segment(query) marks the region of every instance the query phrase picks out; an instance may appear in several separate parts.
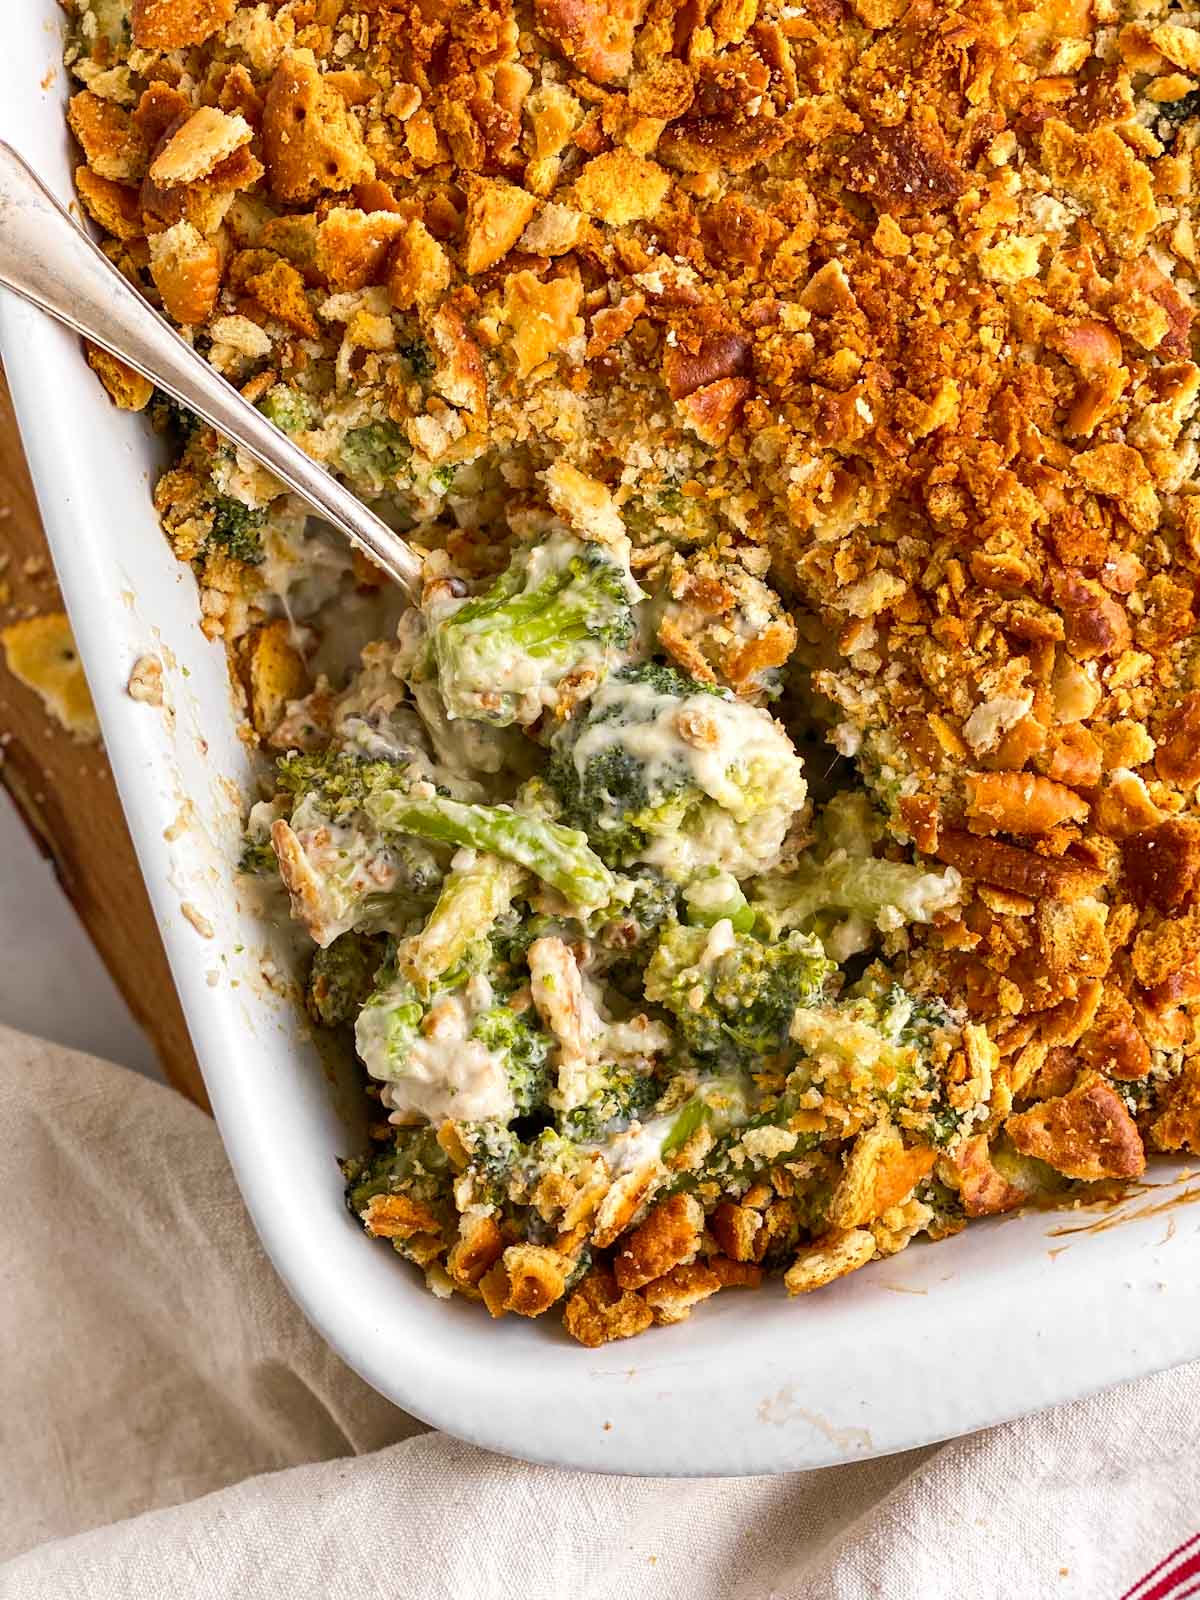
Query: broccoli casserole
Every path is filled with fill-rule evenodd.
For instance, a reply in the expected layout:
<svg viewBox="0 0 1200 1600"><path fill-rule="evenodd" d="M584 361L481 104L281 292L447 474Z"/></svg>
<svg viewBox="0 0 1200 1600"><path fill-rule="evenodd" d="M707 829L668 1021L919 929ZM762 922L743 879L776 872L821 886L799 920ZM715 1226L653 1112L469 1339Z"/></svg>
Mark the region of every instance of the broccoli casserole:
<svg viewBox="0 0 1200 1600"><path fill-rule="evenodd" d="M531 1317L560 1306L567 1332L589 1346L683 1319L701 1299L777 1272L796 1295L981 1216L1100 1194L1143 1173L1148 1152L1200 1149L1200 660L1194 607L1200 574L1200 368L1192 358L1200 115L1200 15L1157 0L240 0L74 0L68 48L79 194L117 264L245 396L413 541L424 561L423 595L407 606L267 474L108 356L88 354L117 404L149 412L173 450L154 495L168 540L199 578L203 629L223 641L269 774L248 818L243 870L276 885L308 943L303 995L314 1024L352 1042L372 1109L370 1147L343 1163L352 1214L422 1271L432 1292Z"/></svg>

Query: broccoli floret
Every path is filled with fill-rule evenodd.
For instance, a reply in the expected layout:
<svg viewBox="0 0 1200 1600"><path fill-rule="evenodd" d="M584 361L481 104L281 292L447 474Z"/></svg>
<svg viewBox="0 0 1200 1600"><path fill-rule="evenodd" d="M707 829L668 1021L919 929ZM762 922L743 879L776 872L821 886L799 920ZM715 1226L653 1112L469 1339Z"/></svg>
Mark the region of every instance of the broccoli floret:
<svg viewBox="0 0 1200 1600"><path fill-rule="evenodd" d="M428 346L423 340L416 340L410 343L399 346L398 353L409 365L415 378L419 381L423 381L431 377L435 369L435 361Z"/></svg>
<svg viewBox="0 0 1200 1600"><path fill-rule="evenodd" d="M286 848L305 857L288 880L296 909L320 944L355 924L345 920L364 895L376 897L403 875L410 890L415 876L424 892L435 885L448 847L467 847L528 870L559 891L572 904L591 909L606 904L613 888L613 877L587 845L586 836L531 811L461 802L436 791L419 764L402 760L358 760L345 752L331 751L288 755L277 764L277 783L282 791L299 796L282 834ZM321 908L319 933L309 910L312 879L333 883L337 902ZM303 892L296 896L292 879L303 880ZM504 907L496 903L493 918Z"/></svg>
<svg viewBox="0 0 1200 1600"><path fill-rule="evenodd" d="M504 1058L516 1116L526 1115L543 1105L550 1085L548 1066L549 1041L544 1033L529 1022L534 1013L520 1014L507 1005L500 1005L485 1013L475 1025L471 1037L479 1041L493 1054Z"/></svg>
<svg viewBox="0 0 1200 1600"><path fill-rule="evenodd" d="M833 798L823 812L813 848L787 871L762 877L753 887L752 908L758 929L770 938L794 927L817 933L828 951L841 961L869 947L876 932L890 932L909 923L929 923L940 912L958 903L962 879L953 867L931 872L922 866L876 858L871 849L881 830L866 795L849 791Z"/></svg>
<svg viewBox="0 0 1200 1600"><path fill-rule="evenodd" d="M348 431L341 442L338 458L339 468L355 488L367 493L382 494L388 487L394 487L398 476L405 471L411 458L411 448L398 426L390 421L381 421Z"/></svg>
<svg viewBox="0 0 1200 1600"><path fill-rule="evenodd" d="M498 994L489 977L490 946L482 939L468 949L462 961L428 987L414 978L407 964L407 945L400 945L358 1017L355 1033L358 1053L371 1076L387 1084L383 1099L391 1108L433 1120L449 1117L465 1121L496 1119L506 1122L543 1104L549 1087L548 1058L551 1044L532 1010L519 1013Z"/></svg>
<svg viewBox="0 0 1200 1600"><path fill-rule="evenodd" d="M277 764L275 810L279 813L272 827L272 844L292 900L293 914L322 948L350 929L405 931L415 915L423 914L440 885L449 854L410 835L393 837L372 825L361 807L375 785L409 783L421 770L399 761L359 761L343 753L328 751L285 756Z"/></svg>
<svg viewBox="0 0 1200 1600"><path fill-rule="evenodd" d="M205 426L202 419L164 390L156 389L147 410L155 430L169 436L175 445L182 450L194 433Z"/></svg>
<svg viewBox="0 0 1200 1600"><path fill-rule="evenodd" d="M305 990L306 1007L314 1022L323 1027L332 1028L353 1020L370 993L384 954L382 940L356 932L346 932L325 949L318 948L314 953Z"/></svg>
<svg viewBox="0 0 1200 1600"><path fill-rule="evenodd" d="M683 889L687 920L690 925L708 928L723 920L729 920L736 933L748 933L754 928L755 914L736 879L716 868L708 868Z"/></svg>
<svg viewBox="0 0 1200 1600"><path fill-rule="evenodd" d="M555 703L565 678L579 683L581 673L597 684L630 644L634 634L634 606L645 597L632 578L624 555L597 543L582 542L567 535L555 535L534 546L523 546L515 553L506 571L483 593L468 600L438 600L430 613L430 642L443 702L450 717L483 720L499 726L530 725Z"/></svg>
<svg viewBox="0 0 1200 1600"><path fill-rule="evenodd" d="M938 998L916 996L870 971L845 1000L797 1010L790 1031L802 1057L789 1077L789 1087L801 1093L819 1081L822 1092L837 1096L866 1121L885 1109L897 1124L941 1148L953 1143L970 1124L976 1106L969 1096L957 1090L951 1099L947 1068L962 1036L961 1017ZM990 1092L990 1085L980 1085L981 1092Z"/></svg>
<svg viewBox="0 0 1200 1600"><path fill-rule="evenodd" d="M273 386L258 403L258 409L276 426L288 434L306 431L316 426L319 413L315 402L303 391L295 387L281 383Z"/></svg>
<svg viewBox="0 0 1200 1600"><path fill-rule="evenodd" d="M672 878L685 882L712 865L741 877L762 871L776 861L787 827L807 796L802 764L783 728L765 711L666 667L650 664L617 670L596 692L584 713L557 733L547 777L562 806L563 820L586 831L598 853L613 867L646 861Z"/></svg>
<svg viewBox="0 0 1200 1600"><path fill-rule="evenodd" d="M570 904L588 908L608 904L613 888L613 877L589 847L585 833L510 807L469 804L438 795L428 797L411 794L398 788L374 790L363 803L367 817L383 832L410 834L437 843L471 848L494 854L525 868L559 891Z"/></svg>
<svg viewBox="0 0 1200 1600"><path fill-rule="evenodd" d="M586 1101L562 1115L559 1125L564 1136L582 1143L599 1142L649 1116L662 1094L664 1085L655 1075L636 1071L624 1064L612 1064L606 1068Z"/></svg>
<svg viewBox="0 0 1200 1600"><path fill-rule="evenodd" d="M571 943L591 941L594 963L609 982L615 967L627 961L637 977L635 998L640 998L643 961L638 960L660 927L675 915L676 888L650 870L631 875L615 874L610 902L598 909L574 906L570 914L513 907L499 913L492 929L493 944L498 959L515 965L525 962L530 945L541 937L559 936Z"/></svg>
<svg viewBox="0 0 1200 1600"><path fill-rule="evenodd" d="M746 1065L784 1049L796 1009L817 1003L832 967L815 938L794 933L769 946L749 935L736 933L729 922L706 929L675 925L665 930L646 972L645 995L673 1012L679 1030L698 1062Z"/></svg>
<svg viewBox="0 0 1200 1600"><path fill-rule="evenodd" d="M391 1144L383 1150L343 1160L340 1164L346 1183L346 1201L348 1208L356 1218L361 1218L372 1198L381 1194L406 1193L425 1203L448 1201L454 1172L446 1154L438 1143L435 1130L428 1126L399 1128Z"/></svg>
<svg viewBox="0 0 1200 1600"><path fill-rule="evenodd" d="M212 504L212 527L205 544L206 551L215 548L226 555L249 565L256 565L263 560L260 532L266 520L266 508L252 508L228 496L218 495Z"/></svg>
<svg viewBox="0 0 1200 1600"><path fill-rule="evenodd" d="M269 839L247 839L239 857L237 870L242 873L254 876L272 875L278 871L278 865L274 850Z"/></svg>
<svg viewBox="0 0 1200 1600"><path fill-rule="evenodd" d="M292 752L277 759L275 773L276 790L293 797L296 802L305 797L319 801L321 808L337 821L360 811L367 797L376 791L409 786L419 775L410 763L402 759L365 760L331 747L320 751Z"/></svg>
<svg viewBox="0 0 1200 1600"><path fill-rule="evenodd" d="M430 616L412 606L403 613L398 630L399 648L394 670L406 684L441 768L462 782L477 782L482 774L487 776L489 792L497 799L507 799L536 766L544 754L517 724L503 727L490 722L449 716L438 682L436 663L430 637Z"/></svg>
<svg viewBox="0 0 1200 1600"><path fill-rule="evenodd" d="M420 933L411 941L408 959L414 973L422 983L431 983L459 962L472 942L493 932L499 918L505 917L520 926L520 920L510 907L526 875L519 866L493 855L481 854L464 861L457 857L442 885L437 902ZM523 960L528 939L518 951L505 947L503 937L492 936L493 953L498 962L516 966Z"/></svg>
<svg viewBox="0 0 1200 1600"><path fill-rule="evenodd" d="M514 1189L520 1191L520 1176L526 1160L526 1149L517 1136L505 1123L493 1120L466 1123L458 1122L455 1126L456 1135L467 1157L465 1175L470 1181L470 1200L472 1205L502 1206L509 1200Z"/></svg>
<svg viewBox="0 0 1200 1600"><path fill-rule="evenodd" d="M592 918L586 930L601 947L617 954L631 954L640 950L664 924L675 919L679 887L651 868L638 868L627 874L617 874L611 903L601 916Z"/></svg>

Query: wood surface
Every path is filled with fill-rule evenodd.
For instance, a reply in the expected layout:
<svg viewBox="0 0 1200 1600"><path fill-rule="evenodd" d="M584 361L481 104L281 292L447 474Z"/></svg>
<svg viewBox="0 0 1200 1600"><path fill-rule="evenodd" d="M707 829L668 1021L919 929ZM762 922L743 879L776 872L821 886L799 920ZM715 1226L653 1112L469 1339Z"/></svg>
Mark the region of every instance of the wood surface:
<svg viewBox="0 0 1200 1600"><path fill-rule="evenodd" d="M78 743L46 713L38 696L8 674L0 651L0 778L42 850L53 864L59 882L134 1015L153 1042L169 1082L207 1110L207 1098L105 754L98 743ZM0 627L28 615L62 608L20 444L7 388L0 372Z"/></svg>

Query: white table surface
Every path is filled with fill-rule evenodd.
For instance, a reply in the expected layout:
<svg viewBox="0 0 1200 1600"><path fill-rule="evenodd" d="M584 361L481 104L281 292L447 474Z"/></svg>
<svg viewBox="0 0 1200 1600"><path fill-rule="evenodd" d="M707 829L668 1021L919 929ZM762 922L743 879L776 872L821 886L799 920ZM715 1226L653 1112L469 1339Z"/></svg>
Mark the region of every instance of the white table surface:
<svg viewBox="0 0 1200 1600"><path fill-rule="evenodd" d="M41 854L11 801L0 789L0 1022L73 1048L89 1051L164 1081L149 1039L135 1022L56 881L52 866Z"/></svg>

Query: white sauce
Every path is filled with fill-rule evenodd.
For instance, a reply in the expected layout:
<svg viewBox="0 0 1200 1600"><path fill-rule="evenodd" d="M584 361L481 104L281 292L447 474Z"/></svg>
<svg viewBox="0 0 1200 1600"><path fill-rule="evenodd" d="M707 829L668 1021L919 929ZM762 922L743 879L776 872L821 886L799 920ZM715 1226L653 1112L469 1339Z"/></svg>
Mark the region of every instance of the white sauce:
<svg viewBox="0 0 1200 1600"><path fill-rule="evenodd" d="M658 692L651 684L608 681L597 692L592 703L598 715L576 740L571 756L582 779L590 762L616 745L626 750L646 769L649 788L669 788L680 771L721 809L706 812L693 837L682 831L652 839L642 858L672 874L690 875L705 865L715 865L739 878L763 871L777 856L792 817L808 795L801 761L785 731L767 712L730 697L699 693L682 698ZM615 713L608 721L600 718L609 707Z"/></svg>
<svg viewBox="0 0 1200 1600"><path fill-rule="evenodd" d="M670 1113L639 1123L632 1124L630 1128L593 1147L602 1153L614 1178L660 1160L662 1146L677 1119L677 1113Z"/></svg>
<svg viewBox="0 0 1200 1600"><path fill-rule="evenodd" d="M450 1117L461 1120L511 1119L515 1109L504 1066L481 1042L470 1037L479 1015L493 1004L493 992L485 976L477 974L461 990L440 999L426 1015L419 1038L406 1042L406 1058L402 1069L393 1064L390 1031L391 1008L386 1001L364 1007L355 1029L357 1049L372 1077L386 1083L381 1099L400 1119L417 1115L434 1122Z"/></svg>
<svg viewBox="0 0 1200 1600"><path fill-rule="evenodd" d="M458 624L453 660L443 660L437 633L438 625L451 620L469 601L465 599L442 603L430 609L449 719L487 717L529 726L558 700L558 686L564 677L591 668L598 680L607 672L617 652L597 639L576 640L568 653L558 659L551 653L534 655L516 646L507 646L493 617ZM569 534L553 533L529 552L522 594L531 593L558 573L564 572L580 551L580 542ZM645 598L626 568L630 604ZM557 604L569 605L572 585L568 585ZM622 552L608 551L619 560Z"/></svg>

